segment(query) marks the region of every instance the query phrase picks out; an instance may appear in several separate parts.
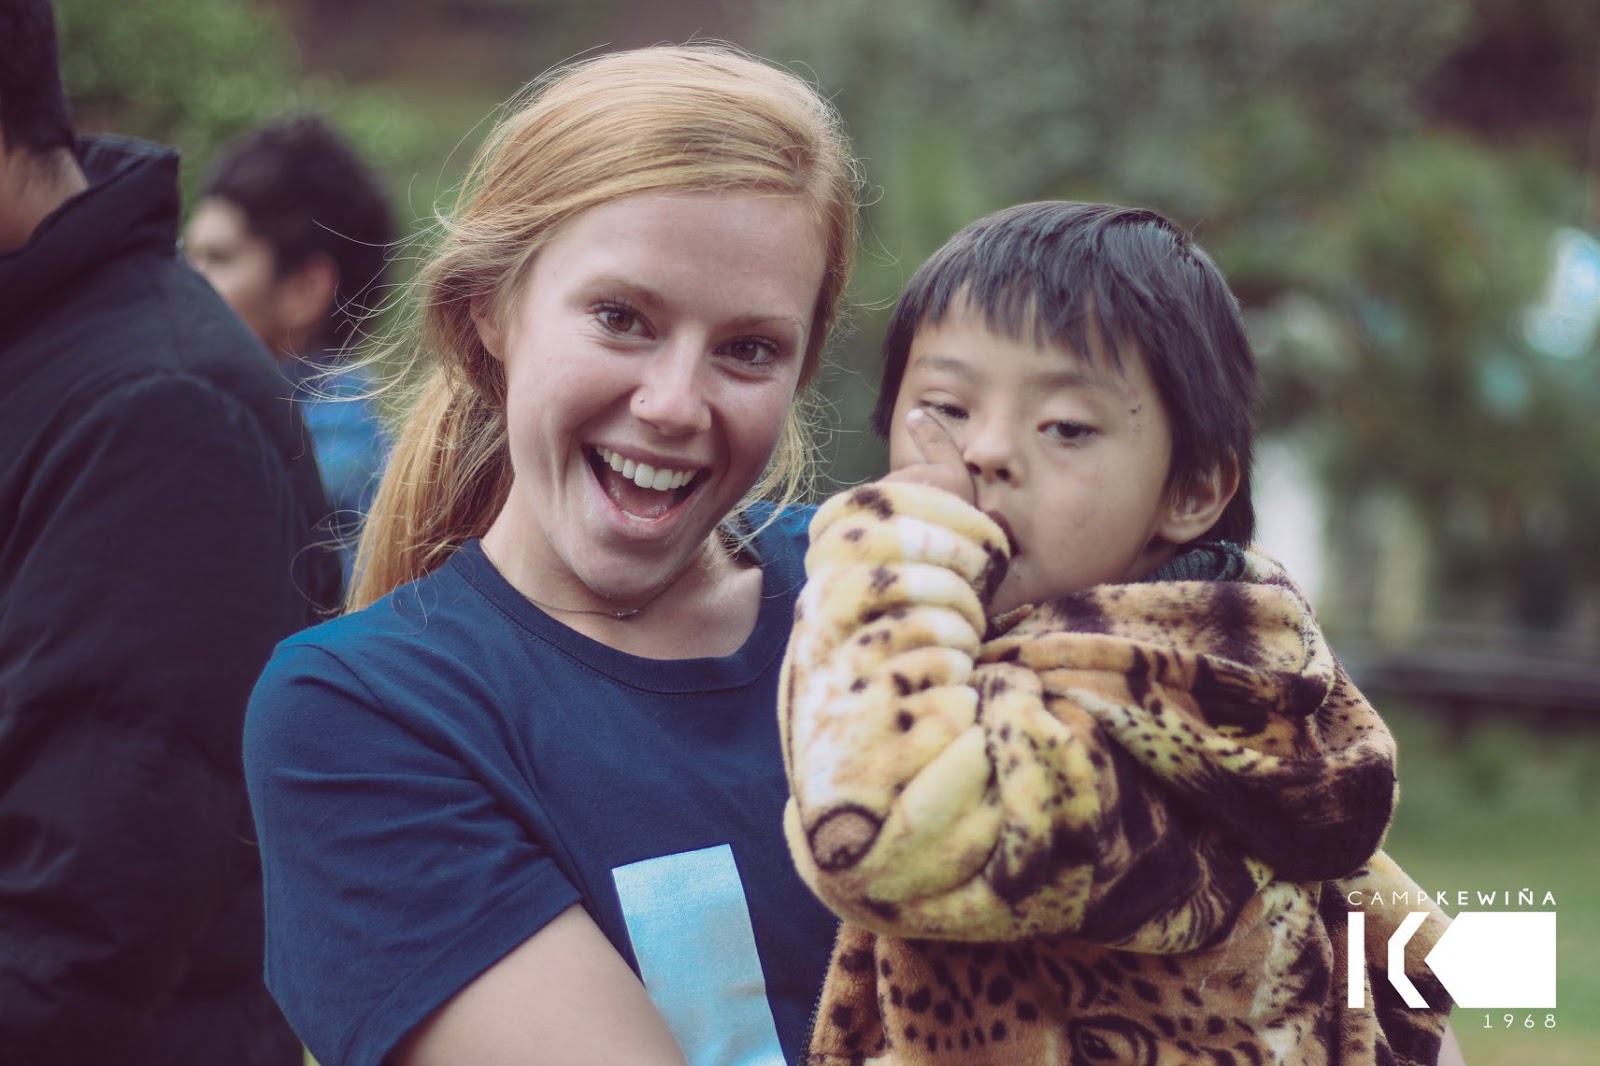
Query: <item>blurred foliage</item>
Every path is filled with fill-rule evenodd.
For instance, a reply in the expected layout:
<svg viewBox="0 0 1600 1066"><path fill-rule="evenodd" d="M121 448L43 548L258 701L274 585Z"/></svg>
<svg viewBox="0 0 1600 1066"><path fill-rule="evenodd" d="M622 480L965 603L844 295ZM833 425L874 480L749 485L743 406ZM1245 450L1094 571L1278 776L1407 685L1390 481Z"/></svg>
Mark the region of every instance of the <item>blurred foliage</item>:
<svg viewBox="0 0 1600 1066"><path fill-rule="evenodd" d="M1353 148L1414 125L1407 101L1423 72L1442 55L1462 23L1461 7L1446 0L1344 0L1338 4L1293 0L1225 0L1199 5L1177 0L819 0L806 5L768 2L763 33L769 53L805 62L841 108L872 175L895 195L883 197L888 211L904 190L889 182L902 176L939 186L952 166L982 204L945 197L954 212L933 232L880 231L913 264L980 209L1046 196L1107 197L1151 202L1207 230L1233 230L1241 216L1269 220L1291 215L1344 182L1361 163ZM929 137L949 146L942 161L913 160Z"/></svg>
<svg viewBox="0 0 1600 1066"><path fill-rule="evenodd" d="M210 144L233 135L266 118L293 92L296 68L293 42L275 17L253 6L234 2L198 3L193 0L144 0L136 5L113 0L59 0L57 6L63 74L80 128L134 133L171 144Z"/></svg>
<svg viewBox="0 0 1600 1066"><path fill-rule="evenodd" d="M440 133L377 91L352 88L332 78L307 76L301 69L299 51L285 18L275 8L240 0L56 0L63 74L79 130L123 133L177 146L184 154L182 175L186 204L202 179L211 155L226 142L260 123L302 111L318 111L332 119L382 172L395 173L415 165L434 166Z"/></svg>
<svg viewBox="0 0 1600 1066"><path fill-rule="evenodd" d="M1473 16L1462 38L1429 79L1423 94L1424 106L1432 117L1496 141L1545 142L1575 166L1586 165L1595 149L1597 71L1596 51L1600 46L1600 8L1591 0L1470 0Z"/></svg>
<svg viewBox="0 0 1600 1066"><path fill-rule="evenodd" d="M412 79L474 85L492 81L497 87L492 96L498 99L548 66L606 40L605 26L615 17L620 0L424 0L272 0L295 27L307 65L316 70L336 71L349 80L362 81Z"/></svg>
<svg viewBox="0 0 1600 1066"><path fill-rule="evenodd" d="M1269 429L1305 424L1317 435L1331 497L1342 501L1384 492L1402 497L1438 554L1434 575L1435 612L1450 617L1471 617L1487 600L1522 625L1557 626L1565 590L1600 579L1592 531L1600 526L1600 436L1592 413L1600 407L1600 379L1594 359L1555 358L1530 346L1520 323L1550 271L1552 229L1570 214L1574 183L1547 155L1497 152L1450 135L1428 135L1388 144L1370 158L1365 172L1325 208L1330 223L1308 235L1301 291L1315 298L1276 304L1259 341L1273 397L1264 421Z"/></svg>
<svg viewBox="0 0 1600 1066"><path fill-rule="evenodd" d="M973 216L1012 202L1042 198L1105 199L1153 206L1192 228L1223 267L1249 313L1269 387L1262 432L1291 432L1310 445L1340 518L1365 496L1404 499L1434 553L1430 613L1439 618L1472 607L1494 622L1557 626L1580 590L1600 587L1600 556L1592 550L1600 496L1599 355L1557 360L1530 348L1520 318L1548 276L1554 230L1581 221L1587 121L1594 116L1600 14L1589 0L1339 0L1223 0L1202 6L1173 0L822 0L803 5L768 1L763 7L761 48L812 69L841 109L880 193L868 214L871 241L859 288L869 308L830 388L847 426L871 405L854 391L874 379L884 306L921 259ZM834 467L847 481L879 470L881 449L847 445ZM1555 98L1486 106L1503 84L1543 84ZM1470 82L1471 100L1451 89Z"/></svg>

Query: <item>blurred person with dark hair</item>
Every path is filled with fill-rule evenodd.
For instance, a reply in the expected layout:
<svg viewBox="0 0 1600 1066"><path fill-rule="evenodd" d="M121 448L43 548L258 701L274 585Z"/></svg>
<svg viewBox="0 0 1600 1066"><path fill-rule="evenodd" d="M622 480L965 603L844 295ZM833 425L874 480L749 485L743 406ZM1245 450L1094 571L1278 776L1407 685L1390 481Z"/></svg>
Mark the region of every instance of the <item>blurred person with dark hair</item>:
<svg viewBox="0 0 1600 1066"><path fill-rule="evenodd" d="M299 417L282 403L282 383L260 345L176 253L178 158L171 149L123 137L75 137L59 72L53 10L47 0L0 0L0 1047L7 1062L35 1064L299 1064L302 1051L263 986L261 875L242 778L241 731L247 694L275 643L337 604L340 572L316 525L328 509Z"/></svg>
<svg viewBox="0 0 1600 1066"><path fill-rule="evenodd" d="M386 251L394 236L390 208L375 174L344 139L320 117L304 116L260 127L225 148L212 168L184 234L190 260L269 348L289 381L307 423L348 569L361 517L368 508L390 445L369 372L344 358L358 340L361 320L370 310L387 268Z"/></svg>

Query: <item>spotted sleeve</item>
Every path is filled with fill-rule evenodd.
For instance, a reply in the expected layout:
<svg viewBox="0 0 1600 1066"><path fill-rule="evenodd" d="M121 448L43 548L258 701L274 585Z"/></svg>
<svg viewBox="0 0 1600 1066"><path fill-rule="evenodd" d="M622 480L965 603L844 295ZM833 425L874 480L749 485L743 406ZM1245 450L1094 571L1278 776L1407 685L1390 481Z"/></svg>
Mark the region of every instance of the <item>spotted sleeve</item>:
<svg viewBox="0 0 1600 1066"><path fill-rule="evenodd" d="M982 604L1007 565L1006 536L990 519L950 494L924 486L880 482L834 497L818 511L780 697L785 760L792 788L785 826L791 852L807 884L841 917L866 929L906 937L995 941L1058 933L1146 951L1183 952L1215 942L1283 860L1319 877L1349 872L1376 849L1393 799L1392 755L1381 744L1353 761L1380 769L1349 786L1361 799L1357 828L1318 791L1330 755L1314 721L1334 687L1334 674L1312 649L1296 598L1278 586L1185 582L1098 587L1088 599L1042 605L1003 634L989 634ZM1288 789L1290 810L1270 812L1256 828L1248 813ZM1133 601L1112 601L1099 594L1131 591ZM1327 856L1331 837L1350 855Z"/></svg>

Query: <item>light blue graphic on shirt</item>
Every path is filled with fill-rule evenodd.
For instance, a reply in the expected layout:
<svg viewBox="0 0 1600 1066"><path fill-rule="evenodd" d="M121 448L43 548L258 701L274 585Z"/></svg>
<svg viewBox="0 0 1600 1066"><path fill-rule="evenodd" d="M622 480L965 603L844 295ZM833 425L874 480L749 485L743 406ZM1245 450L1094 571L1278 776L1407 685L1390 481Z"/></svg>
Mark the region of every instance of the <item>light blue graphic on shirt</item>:
<svg viewBox="0 0 1600 1066"><path fill-rule="evenodd" d="M743 888L730 846L724 845L644 860L612 870L634 952L645 986L693 1066L783 1066L783 1057L770 1006Z"/></svg>

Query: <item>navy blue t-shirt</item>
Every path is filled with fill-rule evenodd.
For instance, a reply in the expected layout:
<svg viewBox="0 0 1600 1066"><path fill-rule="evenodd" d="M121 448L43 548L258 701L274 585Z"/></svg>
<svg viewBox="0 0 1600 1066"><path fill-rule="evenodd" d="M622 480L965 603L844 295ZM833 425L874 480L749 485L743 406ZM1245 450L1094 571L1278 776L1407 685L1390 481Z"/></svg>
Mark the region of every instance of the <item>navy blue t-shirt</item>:
<svg viewBox="0 0 1600 1066"><path fill-rule="evenodd" d="M374 1066L424 1017L577 900L640 975L693 1064L793 1062L800 1056L837 924L792 870L781 829L786 790L777 732L776 683L802 572L808 511L796 511L761 532L755 546L763 565L763 601L755 630L737 653L723 658L659 661L627 655L585 637L547 616L509 585L472 541L436 571L360 612L318 626L281 643L254 693L246 723L245 759L265 870L268 984L308 1048L324 1062Z"/></svg>

